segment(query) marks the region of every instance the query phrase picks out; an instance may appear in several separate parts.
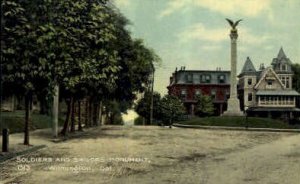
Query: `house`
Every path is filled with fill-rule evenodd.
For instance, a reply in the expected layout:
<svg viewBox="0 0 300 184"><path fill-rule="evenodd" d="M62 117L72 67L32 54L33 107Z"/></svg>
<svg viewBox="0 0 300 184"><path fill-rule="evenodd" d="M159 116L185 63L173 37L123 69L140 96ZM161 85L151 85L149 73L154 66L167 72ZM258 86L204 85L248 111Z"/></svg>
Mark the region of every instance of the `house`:
<svg viewBox="0 0 300 184"><path fill-rule="evenodd" d="M281 48L276 58L272 59L271 66L266 67L262 64L258 70L256 70L250 58L248 56L247 58L241 72L238 77L239 78L238 85L238 91L241 107L242 110L247 111L248 114L254 116L272 117L291 118L300 111L300 109L296 108L296 101L299 93L292 88L292 84L293 74L291 67L292 63Z"/></svg>
<svg viewBox="0 0 300 184"><path fill-rule="evenodd" d="M227 108L227 99L229 98L230 88L230 71L223 71L219 68L216 70L185 70L185 67L181 67L181 69L177 71L177 68L170 78L170 82L168 87L168 92L170 95L174 95L182 99L183 102L189 115L194 115L194 111L196 103L197 102L195 98L197 94L207 95L211 96L215 109L215 115L221 115Z"/></svg>

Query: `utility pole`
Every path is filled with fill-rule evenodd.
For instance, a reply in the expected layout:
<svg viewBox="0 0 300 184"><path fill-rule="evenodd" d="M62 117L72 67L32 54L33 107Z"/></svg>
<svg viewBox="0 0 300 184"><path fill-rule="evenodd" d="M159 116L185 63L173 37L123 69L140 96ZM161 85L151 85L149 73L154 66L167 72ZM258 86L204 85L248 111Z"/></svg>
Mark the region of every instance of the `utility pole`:
<svg viewBox="0 0 300 184"><path fill-rule="evenodd" d="M53 136L56 138L58 135L58 114L59 110L58 112L59 106L59 87L57 84L54 88L53 104L52 111L52 120Z"/></svg>
<svg viewBox="0 0 300 184"><path fill-rule="evenodd" d="M152 74L151 89L151 97L150 112L150 125L154 124L153 123L153 96L154 82L154 77L155 69L153 63L152 64Z"/></svg>

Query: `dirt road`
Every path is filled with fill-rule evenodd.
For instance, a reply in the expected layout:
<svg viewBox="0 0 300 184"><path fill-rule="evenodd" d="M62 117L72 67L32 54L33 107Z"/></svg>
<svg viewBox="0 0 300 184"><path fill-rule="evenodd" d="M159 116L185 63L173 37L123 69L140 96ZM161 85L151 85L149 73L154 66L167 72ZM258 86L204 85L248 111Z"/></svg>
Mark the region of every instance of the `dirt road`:
<svg viewBox="0 0 300 184"><path fill-rule="evenodd" d="M88 131L79 138L57 143L50 142L42 132L33 132L32 139L33 144L47 144L48 147L35 153L5 162L1 166L3 171L0 175L3 180L2 183L24 183L28 184L39 183L47 184L58 183L89 183L131 183L191 183L216 184L220 183L241 184L245 183L280 184L300 184L300 134L282 133L208 130L152 127L127 127L109 126ZM21 141L21 135L16 134L10 138L15 142Z"/></svg>

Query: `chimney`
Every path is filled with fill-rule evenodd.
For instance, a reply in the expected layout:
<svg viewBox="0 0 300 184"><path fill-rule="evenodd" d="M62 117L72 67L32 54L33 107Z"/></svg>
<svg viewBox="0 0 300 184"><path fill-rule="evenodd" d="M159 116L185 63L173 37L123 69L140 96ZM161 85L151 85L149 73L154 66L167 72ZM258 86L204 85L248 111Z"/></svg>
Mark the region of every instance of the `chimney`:
<svg viewBox="0 0 300 184"><path fill-rule="evenodd" d="M264 70L265 69L264 64L265 63L261 63L260 66L259 70Z"/></svg>

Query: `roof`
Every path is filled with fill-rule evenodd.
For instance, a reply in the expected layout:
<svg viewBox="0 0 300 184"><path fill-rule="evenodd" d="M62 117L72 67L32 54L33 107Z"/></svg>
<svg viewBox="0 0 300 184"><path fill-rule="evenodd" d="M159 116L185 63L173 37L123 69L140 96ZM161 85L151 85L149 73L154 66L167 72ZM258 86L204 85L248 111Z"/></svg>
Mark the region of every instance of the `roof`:
<svg viewBox="0 0 300 184"><path fill-rule="evenodd" d="M278 54L277 59L287 58L285 53L284 52L282 47L281 47Z"/></svg>
<svg viewBox="0 0 300 184"><path fill-rule="evenodd" d="M293 90L260 90L256 92L256 95L271 95L269 96L273 95L276 96L274 95L285 96L300 96L300 95L297 91Z"/></svg>
<svg viewBox="0 0 300 184"><path fill-rule="evenodd" d="M282 47L281 47L277 56L277 58L274 58L271 64L274 66L274 65L278 65L280 63L284 63L291 64L291 62L289 58L287 57Z"/></svg>
<svg viewBox="0 0 300 184"><path fill-rule="evenodd" d="M202 73L206 72L213 73L230 73L230 70L179 70L175 72L191 72L196 73L194 72L198 73L196 72Z"/></svg>
<svg viewBox="0 0 300 184"><path fill-rule="evenodd" d="M252 62L248 56L247 58L244 65L241 73L254 72L256 72L256 70Z"/></svg>
<svg viewBox="0 0 300 184"><path fill-rule="evenodd" d="M266 79L264 78L268 75L267 74L271 72L271 74L273 74L283 89L285 87L281 80L278 78L278 76L275 71L274 71L272 67L268 67L264 69L260 74L258 78L259 81L258 81L254 87L256 89L257 89L262 81Z"/></svg>

